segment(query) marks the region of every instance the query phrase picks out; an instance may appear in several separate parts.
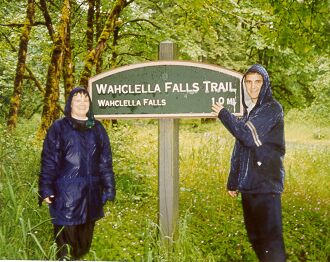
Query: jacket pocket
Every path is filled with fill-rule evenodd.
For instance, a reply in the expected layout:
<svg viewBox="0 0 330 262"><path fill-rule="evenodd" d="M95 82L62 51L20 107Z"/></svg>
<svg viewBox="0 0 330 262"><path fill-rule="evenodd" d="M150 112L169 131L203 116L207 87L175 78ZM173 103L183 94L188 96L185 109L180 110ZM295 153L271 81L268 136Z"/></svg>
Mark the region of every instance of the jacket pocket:
<svg viewBox="0 0 330 262"><path fill-rule="evenodd" d="M78 181L73 180L63 181L59 181L57 184L57 195L55 205L56 212L58 217L61 221L68 221L72 222L81 220L86 214L86 197L87 193L86 186L86 182L83 180L76 180Z"/></svg>
<svg viewBox="0 0 330 262"><path fill-rule="evenodd" d="M272 147L264 145L258 148L257 148L253 151L252 158L252 164L253 168L258 174L263 176L266 180L271 181L275 181L281 179L281 169L283 168L282 159L281 153L275 150Z"/></svg>

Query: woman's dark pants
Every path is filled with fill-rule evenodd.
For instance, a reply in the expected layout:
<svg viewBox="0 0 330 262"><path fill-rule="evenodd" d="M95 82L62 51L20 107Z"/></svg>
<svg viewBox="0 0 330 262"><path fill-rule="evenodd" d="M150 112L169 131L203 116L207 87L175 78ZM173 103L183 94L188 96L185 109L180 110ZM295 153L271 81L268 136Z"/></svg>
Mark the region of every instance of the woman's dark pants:
<svg viewBox="0 0 330 262"><path fill-rule="evenodd" d="M281 199L281 194L254 194L242 193L242 201L245 225L248 235L249 240L259 260L263 262L280 262L285 261L285 248L283 239L282 228Z"/></svg>
<svg viewBox="0 0 330 262"><path fill-rule="evenodd" d="M92 242L93 234L95 224L95 220L91 222L89 222L80 225L68 226L54 225L54 233L56 242L58 249L57 253L57 257L59 260L70 259L77 260L87 253L88 253Z"/></svg>

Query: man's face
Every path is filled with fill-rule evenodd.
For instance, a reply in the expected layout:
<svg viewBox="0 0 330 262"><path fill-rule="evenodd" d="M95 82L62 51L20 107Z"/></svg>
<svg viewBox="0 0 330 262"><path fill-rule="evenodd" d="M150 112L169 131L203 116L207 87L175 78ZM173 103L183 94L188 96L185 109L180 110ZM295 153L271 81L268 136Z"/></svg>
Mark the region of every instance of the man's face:
<svg viewBox="0 0 330 262"><path fill-rule="evenodd" d="M260 91L263 84L263 76L258 73L250 73L245 76L245 83L246 89L248 94L252 100L253 104L257 102Z"/></svg>
<svg viewBox="0 0 330 262"><path fill-rule="evenodd" d="M80 93L78 93L73 96L71 104L71 116L78 119L86 119L86 115L89 109L90 104L89 99L87 95Z"/></svg>

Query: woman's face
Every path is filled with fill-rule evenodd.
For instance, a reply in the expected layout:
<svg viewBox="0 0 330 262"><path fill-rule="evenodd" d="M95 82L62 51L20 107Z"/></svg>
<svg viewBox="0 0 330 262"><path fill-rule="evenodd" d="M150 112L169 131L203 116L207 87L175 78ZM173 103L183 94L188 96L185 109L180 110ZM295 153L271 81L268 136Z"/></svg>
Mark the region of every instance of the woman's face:
<svg viewBox="0 0 330 262"><path fill-rule="evenodd" d="M90 103L89 98L88 96L82 93L78 93L73 96L71 104L71 116L74 118L81 120L83 120L87 119L87 113L89 110Z"/></svg>

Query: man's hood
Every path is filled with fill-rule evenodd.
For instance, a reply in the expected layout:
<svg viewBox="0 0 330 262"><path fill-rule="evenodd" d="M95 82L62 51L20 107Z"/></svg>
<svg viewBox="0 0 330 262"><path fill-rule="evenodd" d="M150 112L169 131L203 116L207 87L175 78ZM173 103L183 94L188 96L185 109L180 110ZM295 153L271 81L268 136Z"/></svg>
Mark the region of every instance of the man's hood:
<svg viewBox="0 0 330 262"><path fill-rule="evenodd" d="M243 76L241 85L243 90L242 95L243 93L243 104L245 108L253 107L254 106L251 99L246 90L245 82L245 78L248 73L259 73L263 78L263 84L259 94L258 100L256 104L256 105L260 105L264 103L270 98L272 98L272 94L269 76L267 71L266 70L262 65L258 64L254 64L249 68Z"/></svg>
<svg viewBox="0 0 330 262"><path fill-rule="evenodd" d="M87 95L89 99L90 103L89 110L87 113L88 120L86 125L88 126L86 127L90 127L94 126L94 122L95 120L94 115L92 109L92 102L88 92L85 88L81 87L74 87L76 88L72 89L66 102L66 104L64 110L64 115L68 117L71 117L71 105L73 96L77 93L80 92Z"/></svg>

